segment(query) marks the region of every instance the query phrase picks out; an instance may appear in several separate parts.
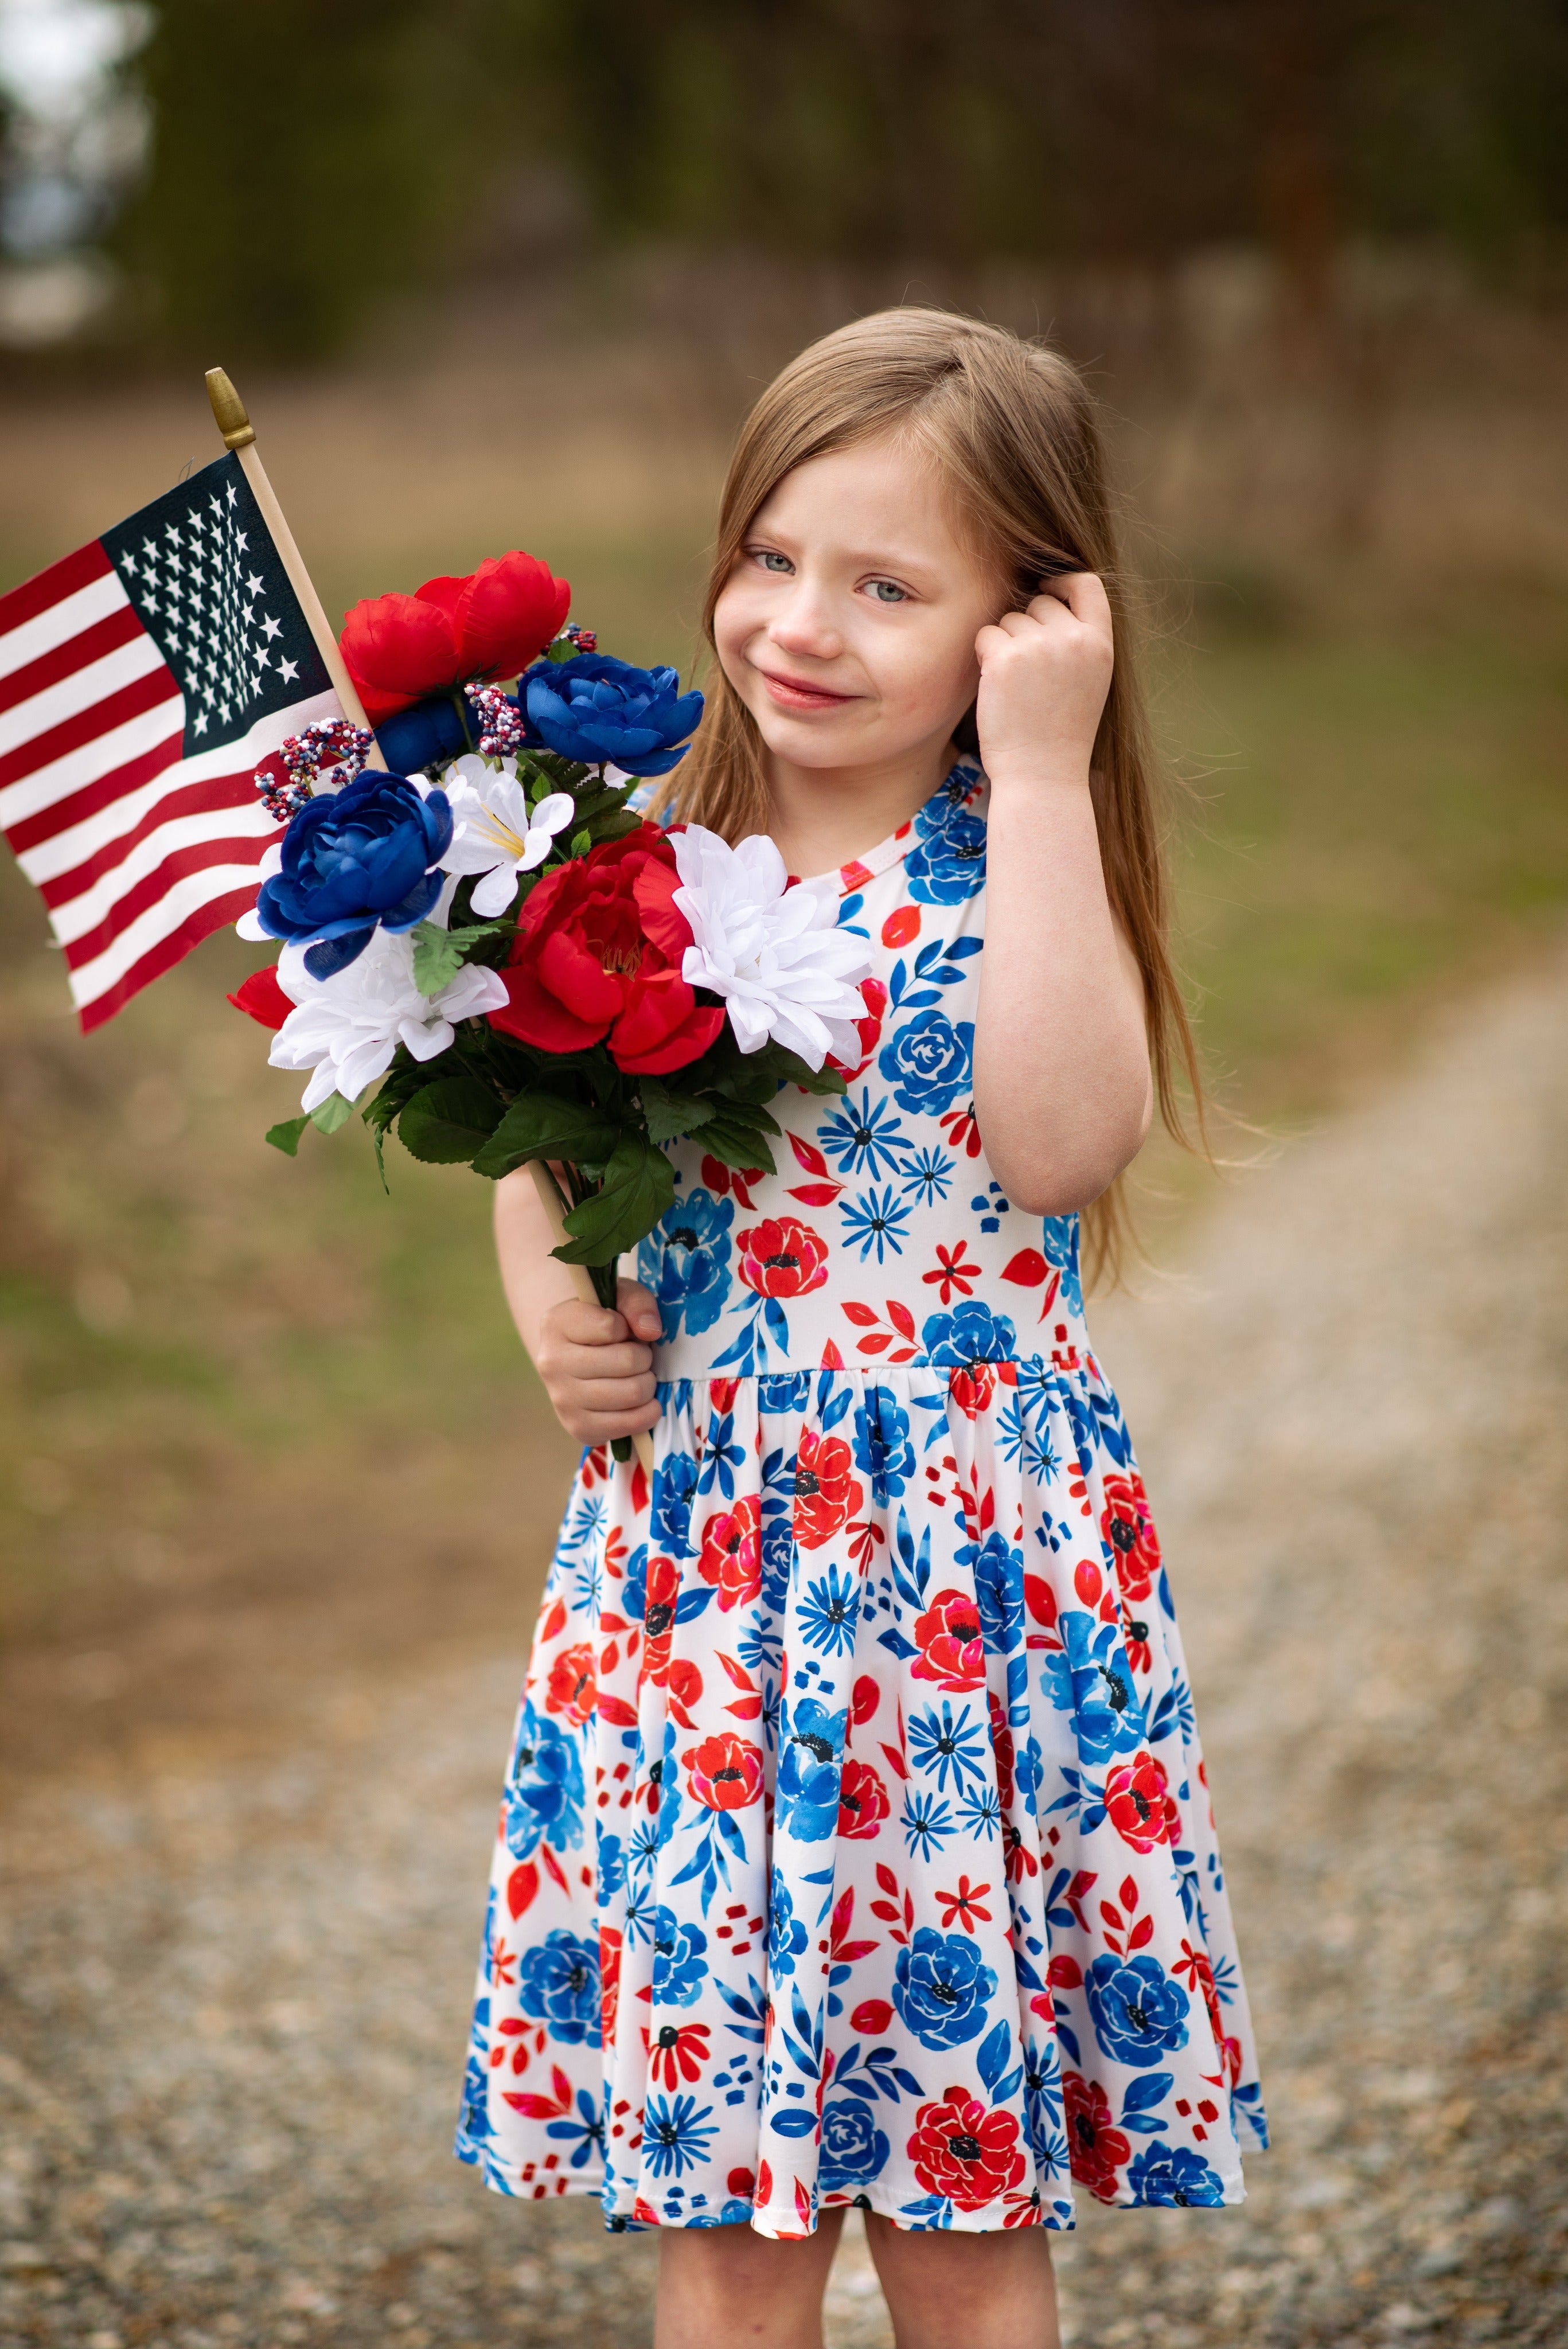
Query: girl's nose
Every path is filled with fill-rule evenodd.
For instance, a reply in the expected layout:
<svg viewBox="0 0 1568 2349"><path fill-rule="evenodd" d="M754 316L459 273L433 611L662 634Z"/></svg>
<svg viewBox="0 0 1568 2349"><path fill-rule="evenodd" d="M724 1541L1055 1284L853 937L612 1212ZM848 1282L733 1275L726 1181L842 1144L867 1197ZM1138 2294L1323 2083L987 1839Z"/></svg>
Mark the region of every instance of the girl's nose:
<svg viewBox="0 0 1568 2349"><path fill-rule="evenodd" d="M780 650L805 657L826 660L836 657L843 649L843 640L827 603L809 584L802 580L782 608L774 611L768 633Z"/></svg>

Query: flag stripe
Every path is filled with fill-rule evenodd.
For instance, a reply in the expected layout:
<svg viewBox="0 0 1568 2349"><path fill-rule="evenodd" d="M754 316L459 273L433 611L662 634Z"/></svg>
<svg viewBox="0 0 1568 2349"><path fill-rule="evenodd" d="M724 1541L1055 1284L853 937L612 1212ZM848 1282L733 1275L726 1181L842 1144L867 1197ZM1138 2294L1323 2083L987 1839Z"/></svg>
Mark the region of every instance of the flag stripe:
<svg viewBox="0 0 1568 2349"><path fill-rule="evenodd" d="M46 688L57 685L111 652L135 641L147 642L140 619L127 603L0 680L0 715L28 702Z"/></svg>
<svg viewBox="0 0 1568 2349"><path fill-rule="evenodd" d="M261 821L247 832L233 810L202 834L175 824L148 843L148 864L139 873L113 875L114 895L88 891L50 921L65 949L67 965L74 969L99 959L122 933L132 928L148 910L168 901L175 885L214 865L232 867L254 840L259 845L275 829L259 805L254 814Z"/></svg>
<svg viewBox="0 0 1568 2349"><path fill-rule="evenodd" d="M0 634L0 678L7 678L78 635L117 609L132 610L119 576L111 568L57 603ZM0 627L4 626L8 599L0 599Z"/></svg>
<svg viewBox="0 0 1568 2349"><path fill-rule="evenodd" d="M216 776L187 783L182 771L171 778L167 768L180 764L176 754L141 787L67 831L56 834L18 856L23 871L51 906L62 905L94 885L103 874L131 855L144 839L164 823L225 808L238 812L261 807L251 772Z"/></svg>
<svg viewBox="0 0 1568 2349"><path fill-rule="evenodd" d="M102 811L113 812L124 794L130 801L125 824L132 825L150 801L143 785L154 783L181 763L183 718L182 698L159 708L99 740L105 748L93 773L91 753L99 745L70 754L71 772L89 775L88 781L5 826L7 838L19 857L58 836L64 837ZM6 797L22 794L27 787L17 783L9 794L0 794L0 819ZM136 748L151 736L151 747Z"/></svg>
<svg viewBox="0 0 1568 2349"><path fill-rule="evenodd" d="M234 887L198 906L180 926L155 943L115 979L87 998L79 992L84 974L72 974L70 983L78 1006L79 1025L86 1034L104 1024L143 988L180 961L185 955L214 931L236 921L255 902L254 871L246 870L243 886Z"/></svg>
<svg viewBox="0 0 1568 2349"><path fill-rule="evenodd" d="M254 858L205 868L178 880L168 897L138 916L99 957L89 961L71 965L71 993L78 1007L85 1007L115 984L147 953L185 925L190 917L214 898L244 891L233 919L254 902L257 885ZM219 925L215 922L196 932L199 938Z"/></svg>
<svg viewBox="0 0 1568 2349"><path fill-rule="evenodd" d="M139 627L133 640L88 663L0 714L0 774L5 773L21 750L117 697L153 672L169 680L172 677L155 641Z"/></svg>
<svg viewBox="0 0 1568 2349"><path fill-rule="evenodd" d="M0 635L8 635L97 579L117 575L104 546L95 539L0 597Z"/></svg>

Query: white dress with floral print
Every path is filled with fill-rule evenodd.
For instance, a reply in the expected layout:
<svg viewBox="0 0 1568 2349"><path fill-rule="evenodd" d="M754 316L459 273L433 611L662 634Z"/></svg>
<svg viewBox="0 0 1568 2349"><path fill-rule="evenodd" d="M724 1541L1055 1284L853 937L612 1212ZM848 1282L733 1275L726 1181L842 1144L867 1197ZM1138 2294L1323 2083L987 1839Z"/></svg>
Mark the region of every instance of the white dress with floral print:
<svg viewBox="0 0 1568 2349"><path fill-rule="evenodd" d="M1216 2204L1241 2199L1241 2134L1266 2142L1244 1996L1170 1593L1122 1415L1090 1351L1078 1279L1076 1218L1026 1218L990 1174L972 1112L971 1050L985 907L984 778L962 763L909 825L841 874L840 922L866 934L875 958L858 1061L844 1098L780 1094L776 1174L735 1177L690 1141L676 1152L678 1198L639 1258L664 1314L655 1474L584 1456L546 1589L504 1785L459 2151L507 2195L600 2194L610 2226L749 2223L774 2238L809 2233L820 2209L857 2201L909 2229L1071 2225L1073 2180L1112 2204Z"/></svg>

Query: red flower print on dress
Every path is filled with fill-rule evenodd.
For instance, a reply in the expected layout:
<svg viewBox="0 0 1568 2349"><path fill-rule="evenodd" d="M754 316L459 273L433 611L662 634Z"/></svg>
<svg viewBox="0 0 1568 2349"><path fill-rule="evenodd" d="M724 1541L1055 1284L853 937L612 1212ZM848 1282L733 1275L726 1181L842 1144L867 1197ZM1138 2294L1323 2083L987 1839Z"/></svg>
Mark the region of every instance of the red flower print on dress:
<svg viewBox="0 0 1568 2349"><path fill-rule="evenodd" d="M601 2028L604 2047L613 2047L618 2008L618 1994L622 1951L622 1936L619 1928L601 1925L599 1931L601 2003Z"/></svg>
<svg viewBox="0 0 1568 2349"><path fill-rule="evenodd" d="M813 1291L826 1282L828 1248L820 1237L794 1217L767 1218L736 1236L740 1278L756 1295L772 1298L792 1298Z"/></svg>
<svg viewBox="0 0 1568 2349"><path fill-rule="evenodd" d="M762 1556L759 1495L748 1495L738 1499L732 1510L720 1511L708 1518L702 1529L698 1570L702 1579L717 1588L721 1611L754 1601L761 1589Z"/></svg>
<svg viewBox="0 0 1568 2349"><path fill-rule="evenodd" d="M562 1714L572 1725L580 1727L593 1716L596 1702L596 1676L592 1643L586 1641L574 1644L559 1652L550 1667L545 1697L546 1711Z"/></svg>
<svg viewBox="0 0 1568 2349"><path fill-rule="evenodd" d="M966 1241L961 1238L952 1249L940 1243L936 1245L937 1268L922 1274L923 1283L939 1287L941 1304L947 1307L954 1292L966 1299L972 1295L974 1282L981 1277L983 1266L968 1260Z"/></svg>
<svg viewBox="0 0 1568 2349"><path fill-rule="evenodd" d="M1002 2111L988 2112L983 2103L953 2086L941 2102L920 2106L907 2148L918 2178L928 2192L950 2199L958 2209L979 2210L1019 2184L1024 2175L1024 2158L1018 2147L1018 2122L1012 2115Z"/></svg>
<svg viewBox="0 0 1568 2349"><path fill-rule="evenodd" d="M913 1677L936 1682L940 1688L956 1692L978 1687L984 1682L984 1654L978 1605L972 1594L949 1588L937 1593L929 1609L916 1619L912 1630L920 1656L911 1668Z"/></svg>
<svg viewBox="0 0 1568 2349"><path fill-rule="evenodd" d="M1115 1557L1119 1588L1129 1602L1147 1600L1162 1559L1142 1477L1134 1473L1106 1475L1103 1485L1104 1506L1100 1521L1102 1533Z"/></svg>
<svg viewBox="0 0 1568 2349"><path fill-rule="evenodd" d="M665 2023L649 2036L649 2070L652 2079L673 2090L683 2080L690 2084L699 2079L701 2067L710 2058L710 2025Z"/></svg>
<svg viewBox="0 0 1568 2349"><path fill-rule="evenodd" d="M802 1433L796 1457L794 1494L794 1532L801 1547L815 1549L828 1542L863 1506L864 1489L852 1474L853 1455L850 1445L842 1439L806 1429Z"/></svg>
<svg viewBox="0 0 1568 2349"><path fill-rule="evenodd" d="M667 1684L670 1670L672 1630L680 1589L680 1570L672 1558L660 1555L649 1558L646 1588L645 1636L639 1686L646 1680L659 1687Z"/></svg>
<svg viewBox="0 0 1568 2349"><path fill-rule="evenodd" d="M867 1763L852 1757L846 1760L841 1775L839 1795L838 1836L845 1839L869 1839L878 1834L881 1823L889 1814L889 1800L881 1776Z"/></svg>
<svg viewBox="0 0 1568 2349"><path fill-rule="evenodd" d="M1063 2081L1065 2125L1072 2176L1101 2201L1114 2202L1118 2188L1117 2172L1132 2157L1128 2137L1112 2127L1113 2114L1104 2088L1096 2082L1089 2083L1073 2070L1064 2069Z"/></svg>
<svg viewBox="0 0 1568 2349"><path fill-rule="evenodd" d="M680 1755L693 1796L711 1810L728 1811L746 1807L760 1795L763 1785L763 1756L759 1747L730 1732L710 1736Z"/></svg>
<svg viewBox="0 0 1568 2349"><path fill-rule="evenodd" d="M1179 1813L1168 1788L1168 1781L1163 1764L1147 1754L1141 1752L1106 1771L1104 1797L1107 1817L1124 1841L1138 1853L1148 1853L1158 1844L1174 1842L1179 1830Z"/></svg>

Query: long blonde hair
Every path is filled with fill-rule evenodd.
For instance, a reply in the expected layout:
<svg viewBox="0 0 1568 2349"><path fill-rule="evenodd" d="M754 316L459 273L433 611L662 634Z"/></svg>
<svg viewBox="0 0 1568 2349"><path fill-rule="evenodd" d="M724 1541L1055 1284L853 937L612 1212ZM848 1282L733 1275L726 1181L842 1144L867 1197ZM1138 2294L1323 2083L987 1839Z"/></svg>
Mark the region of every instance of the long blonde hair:
<svg viewBox="0 0 1568 2349"><path fill-rule="evenodd" d="M1074 367L1057 352L996 327L936 309L901 306L863 317L811 344L763 391L741 430L725 484L701 625L711 648L715 608L756 513L785 475L809 459L895 431L932 460L978 547L1008 582L1019 606L1032 599L1044 578L1070 569L1098 573L1109 596L1116 629L1116 662L1094 752L1092 783L1107 895L1142 972L1152 1068L1162 1122L1179 1143L1191 1146L1176 1078L1186 1080L1199 1134L1203 1132L1202 1093L1194 1039L1168 953L1168 885L1147 709L1137 671L1133 600L1119 563L1104 447L1093 398ZM770 812L762 740L754 720L715 660L704 719L692 750L664 787L660 802L679 820L698 822L732 840L766 827ZM1086 1271L1116 1278L1129 1232L1119 1184L1085 1212Z"/></svg>

